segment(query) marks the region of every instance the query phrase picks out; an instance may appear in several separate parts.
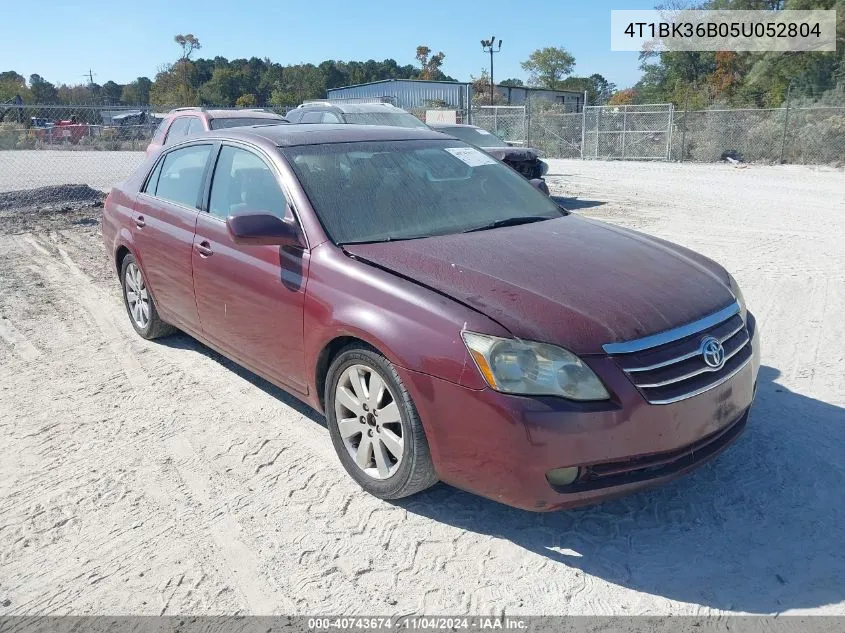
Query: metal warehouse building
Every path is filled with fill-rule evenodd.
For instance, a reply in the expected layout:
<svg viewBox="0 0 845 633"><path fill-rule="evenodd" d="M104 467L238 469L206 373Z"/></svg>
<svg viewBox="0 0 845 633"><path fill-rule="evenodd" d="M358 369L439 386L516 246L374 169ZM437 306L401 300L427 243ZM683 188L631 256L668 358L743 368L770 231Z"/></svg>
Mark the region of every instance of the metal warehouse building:
<svg viewBox="0 0 845 633"><path fill-rule="evenodd" d="M365 100L381 100L388 101L399 107L406 109L427 107L433 103L445 103L446 107L463 110L471 102L472 86L467 83L396 79L392 79L331 89L327 89L328 100L356 99Z"/></svg>
<svg viewBox="0 0 845 633"><path fill-rule="evenodd" d="M405 109L423 108L436 103L459 110L465 110L468 104L472 104L472 85L468 83L433 81L405 79L391 79L337 88L327 89L328 100L358 100L387 101ZM533 100L544 100L563 104L569 111L580 111L584 104L584 94L577 92L526 87L515 87L497 85L496 89L505 99L507 105L528 105Z"/></svg>

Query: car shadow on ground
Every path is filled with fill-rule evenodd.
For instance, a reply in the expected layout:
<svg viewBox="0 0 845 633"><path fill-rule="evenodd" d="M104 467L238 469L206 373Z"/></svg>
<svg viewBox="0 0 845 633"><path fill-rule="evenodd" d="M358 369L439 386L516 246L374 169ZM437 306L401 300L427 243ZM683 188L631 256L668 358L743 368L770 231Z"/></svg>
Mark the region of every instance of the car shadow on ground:
<svg viewBox="0 0 845 633"><path fill-rule="evenodd" d="M184 333L178 333L158 340L155 342L174 349L192 350L216 362L244 380L250 383L321 426L326 427L325 417L313 408L297 399L292 395L210 348Z"/></svg>
<svg viewBox="0 0 845 633"><path fill-rule="evenodd" d="M560 196L550 196L555 203L564 208L571 211L580 209L591 208L607 204L603 201L590 200Z"/></svg>
<svg viewBox="0 0 845 633"><path fill-rule="evenodd" d="M664 487L588 508L542 514L520 511L443 485L396 503L409 511L464 529L505 539L541 556L636 591L715 608L756 613L771 613L840 603L845 597L845 470L841 452L845 442L845 409L790 391L774 382L781 372L765 365L760 371L758 394L745 434L721 456L692 473Z"/></svg>

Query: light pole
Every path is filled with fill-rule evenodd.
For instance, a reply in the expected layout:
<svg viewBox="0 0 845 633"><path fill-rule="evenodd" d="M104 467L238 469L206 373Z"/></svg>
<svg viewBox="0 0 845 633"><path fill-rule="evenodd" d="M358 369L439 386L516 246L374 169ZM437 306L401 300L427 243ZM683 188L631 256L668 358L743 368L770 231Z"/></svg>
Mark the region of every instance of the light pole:
<svg viewBox="0 0 845 633"><path fill-rule="evenodd" d="M495 87L494 80L494 61L493 54L501 51L502 40L498 40L498 48L494 48L496 41L495 35L488 40L481 40L481 44L484 52L489 52L490 56L490 87L491 91L490 98L490 105L494 105L494 91Z"/></svg>

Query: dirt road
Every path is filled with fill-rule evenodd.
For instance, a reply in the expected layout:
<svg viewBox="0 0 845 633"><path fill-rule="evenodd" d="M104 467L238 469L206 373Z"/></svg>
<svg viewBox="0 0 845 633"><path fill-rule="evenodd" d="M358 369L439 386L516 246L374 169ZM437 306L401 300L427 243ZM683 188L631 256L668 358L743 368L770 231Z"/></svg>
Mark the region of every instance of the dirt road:
<svg viewBox="0 0 845 633"><path fill-rule="evenodd" d="M398 503L385 503L363 494L342 471L320 415L183 335L149 343L133 335L98 235L98 209L0 210L0 614L448 613L515 614L694 614L729 611L845 614L845 460L845 318L845 176L842 171L813 169L552 161L552 189L578 212L636 228L698 249L733 270L758 318L764 345L759 394L746 435L720 458L670 486L592 508L542 515L525 513L443 486Z"/></svg>

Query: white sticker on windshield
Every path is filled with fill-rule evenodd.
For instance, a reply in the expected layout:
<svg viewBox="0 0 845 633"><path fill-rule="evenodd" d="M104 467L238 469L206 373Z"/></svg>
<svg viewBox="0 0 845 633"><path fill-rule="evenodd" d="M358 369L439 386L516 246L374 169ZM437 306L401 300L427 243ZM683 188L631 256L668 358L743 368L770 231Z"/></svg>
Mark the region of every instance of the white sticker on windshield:
<svg viewBox="0 0 845 633"><path fill-rule="evenodd" d="M445 148L445 150L469 166L474 167L497 163L494 159L486 154L474 148L468 147L458 147L454 148Z"/></svg>
<svg viewBox="0 0 845 633"><path fill-rule="evenodd" d="M492 133L482 128L478 128L477 131L482 134L489 135L493 135Z"/></svg>

